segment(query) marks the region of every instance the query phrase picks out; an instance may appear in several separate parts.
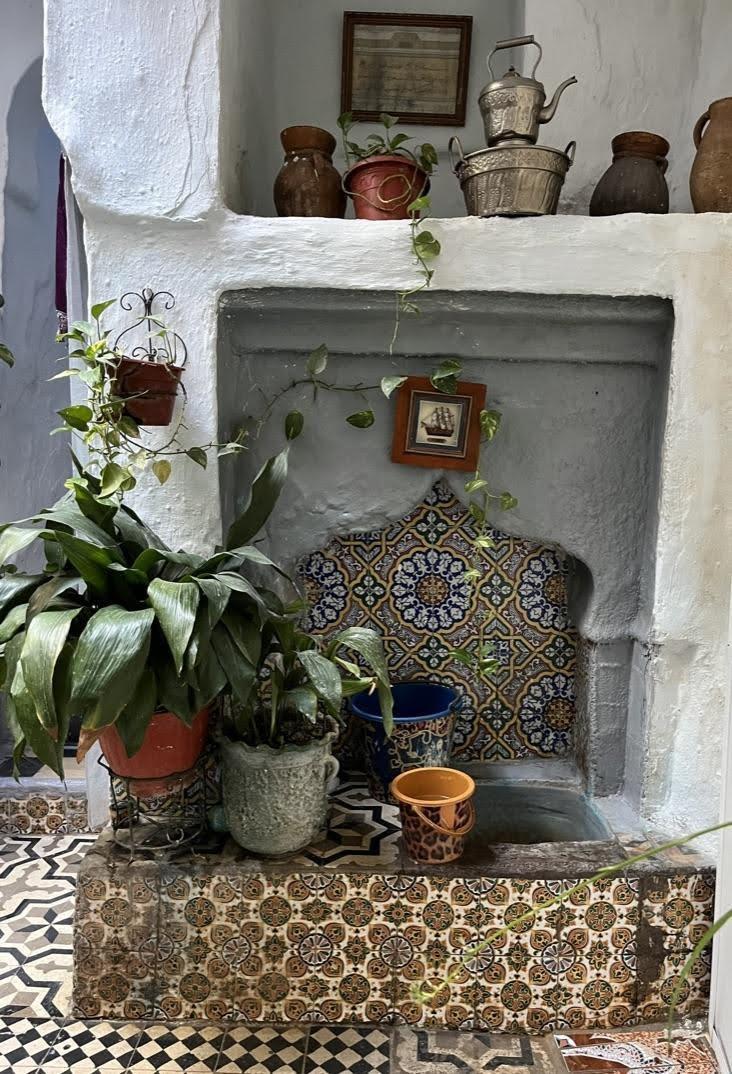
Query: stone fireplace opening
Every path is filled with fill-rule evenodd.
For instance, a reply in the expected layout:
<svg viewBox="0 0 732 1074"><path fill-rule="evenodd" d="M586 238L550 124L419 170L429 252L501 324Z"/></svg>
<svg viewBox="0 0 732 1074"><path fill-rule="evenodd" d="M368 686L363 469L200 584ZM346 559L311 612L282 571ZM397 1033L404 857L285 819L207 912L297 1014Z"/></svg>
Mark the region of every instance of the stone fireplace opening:
<svg viewBox="0 0 732 1074"><path fill-rule="evenodd" d="M221 436L241 420L243 399L255 419L280 394L248 453L229 469L221 488L224 520L236 513L252 473L283 442L283 416L293 408L305 414L304 431L291 448L291 476L266 537L273 553L297 571L310 602L310 625L326 634L345 625L373 625L385 635L393 674L403 678L447 676L467 698L455 742L455 762L492 780L571 781L594 797L621 796L636 812L642 808L638 753L643 750L644 674L653 583L660 444L664 424L673 315L671 304L660 299L429 293L421 297L421 316L404 320L392 355L387 354L395 301L391 293L278 290L226 292L219 303L218 400ZM483 469L495 490L509 489L519 500L517 509L492 516L496 548L486 553L477 595L461 584L471 529L462 476L392 464L389 459L394 404L371 387L391 373L426 374L448 356L461 359L464 379L486 383L488 404L503 413L501 431L484 450ZM476 683L449 658L449 649L474 638L481 619L502 667L491 686ZM308 354L324 340L330 349L327 379L341 386L362 383L363 392L320 392L316 401L301 380ZM344 417L368 404L377 417L371 429L351 429Z"/></svg>

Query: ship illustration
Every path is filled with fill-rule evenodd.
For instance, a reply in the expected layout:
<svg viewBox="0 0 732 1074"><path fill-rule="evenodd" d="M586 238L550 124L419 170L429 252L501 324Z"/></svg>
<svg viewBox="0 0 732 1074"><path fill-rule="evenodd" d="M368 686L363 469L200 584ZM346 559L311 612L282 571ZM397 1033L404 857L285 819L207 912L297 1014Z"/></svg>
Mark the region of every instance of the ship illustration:
<svg viewBox="0 0 732 1074"><path fill-rule="evenodd" d="M421 421L420 424L424 429L427 436L442 439L449 439L454 435L455 429L455 418L450 408L443 406L436 406L426 420Z"/></svg>

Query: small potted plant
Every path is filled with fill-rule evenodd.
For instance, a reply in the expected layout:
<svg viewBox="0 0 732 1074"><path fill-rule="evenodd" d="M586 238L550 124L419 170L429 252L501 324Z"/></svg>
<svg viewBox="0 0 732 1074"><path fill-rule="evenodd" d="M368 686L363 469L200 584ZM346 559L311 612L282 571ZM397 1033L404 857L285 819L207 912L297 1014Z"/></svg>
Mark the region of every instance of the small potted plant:
<svg viewBox="0 0 732 1074"><path fill-rule="evenodd" d="M343 179L344 188L353 201L355 214L358 219L381 220L396 220L409 219L412 214L409 207L429 190L429 177L437 163L437 153L431 143L423 143L412 150L404 144L411 139L404 133L391 134L392 129L398 122L398 118L383 112L380 117L385 132L368 134L364 147L348 138L354 122L352 113L343 113L337 122L343 133L344 151L349 167Z"/></svg>

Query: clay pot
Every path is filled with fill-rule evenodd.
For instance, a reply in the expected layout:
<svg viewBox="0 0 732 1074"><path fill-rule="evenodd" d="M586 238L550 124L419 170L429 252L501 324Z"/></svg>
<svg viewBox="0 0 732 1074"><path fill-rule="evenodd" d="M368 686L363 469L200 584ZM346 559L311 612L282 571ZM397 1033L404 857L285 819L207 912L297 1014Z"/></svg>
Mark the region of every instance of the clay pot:
<svg viewBox="0 0 732 1074"><path fill-rule="evenodd" d="M353 201L355 214L358 219L379 220L400 220L409 218L408 206L429 189L429 178L422 168L408 158L396 154L370 157L353 165L344 176L344 186Z"/></svg>
<svg viewBox="0 0 732 1074"><path fill-rule="evenodd" d="M340 174L332 164L332 154L336 145L336 139L327 131L316 126L300 125L286 128L281 132L280 137L285 153L285 160L274 182L274 202L279 216L325 217L342 218L345 213L347 199L342 187Z"/></svg>
<svg viewBox="0 0 732 1074"><path fill-rule="evenodd" d="M183 370L182 366L123 357L117 361L114 391L118 397L126 400L124 411L140 425L147 426L166 426L171 423L177 394Z"/></svg>
<svg viewBox="0 0 732 1074"><path fill-rule="evenodd" d="M449 768L421 768L401 773L392 783L391 791L399 804L402 827L402 841L405 851L413 861L433 864L454 861L462 855L466 837L475 825L475 810L473 800L475 784L472 778L465 773Z"/></svg>
<svg viewBox="0 0 732 1074"><path fill-rule="evenodd" d="M185 772L194 766L204 747L208 730L210 711L207 706L196 715L190 728L171 712L159 712L153 715L147 730L140 750L129 758L123 742L114 724L106 728L98 738L107 763L114 774L141 782L134 787L134 793L141 797L164 794L169 787L166 777Z"/></svg>
<svg viewBox="0 0 732 1074"><path fill-rule="evenodd" d="M732 96L714 101L694 126L693 137L697 151L690 174L690 192L695 212L732 212Z"/></svg>
<svg viewBox="0 0 732 1074"><path fill-rule="evenodd" d="M668 188L664 176L668 163L666 158L669 148L668 140L658 135L641 131L621 133L612 140L613 162L598 182L590 202L590 216L612 215L630 212L655 213L667 213L669 205Z"/></svg>

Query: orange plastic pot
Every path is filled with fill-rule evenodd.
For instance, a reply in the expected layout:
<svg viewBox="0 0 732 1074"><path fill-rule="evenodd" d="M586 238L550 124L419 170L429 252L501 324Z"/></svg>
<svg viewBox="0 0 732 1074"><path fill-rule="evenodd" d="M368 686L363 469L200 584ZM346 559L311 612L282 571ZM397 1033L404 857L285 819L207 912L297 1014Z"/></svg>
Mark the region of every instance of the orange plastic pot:
<svg viewBox="0 0 732 1074"><path fill-rule="evenodd" d="M408 206L429 189L429 180L424 170L408 158L396 154L371 157L358 162L350 168L344 177L344 187L353 201L355 214L358 219L379 220L397 220L409 218Z"/></svg>
<svg viewBox="0 0 732 1074"><path fill-rule="evenodd" d="M399 774L391 784L391 792L399 804L404 848L411 859L420 863L442 863L456 860L463 854L466 837L475 825L476 818L473 797L475 790L474 780L465 773L449 768L430 767L410 770Z"/></svg>
<svg viewBox="0 0 732 1074"><path fill-rule="evenodd" d="M115 725L105 728L99 739L107 764L115 775L141 781L134 791L141 797L164 793L168 787L165 778L191 769L199 758L206 740L209 722L210 711L207 706L196 715L190 728L171 712L159 712L153 715L139 751L129 758L124 745Z"/></svg>

